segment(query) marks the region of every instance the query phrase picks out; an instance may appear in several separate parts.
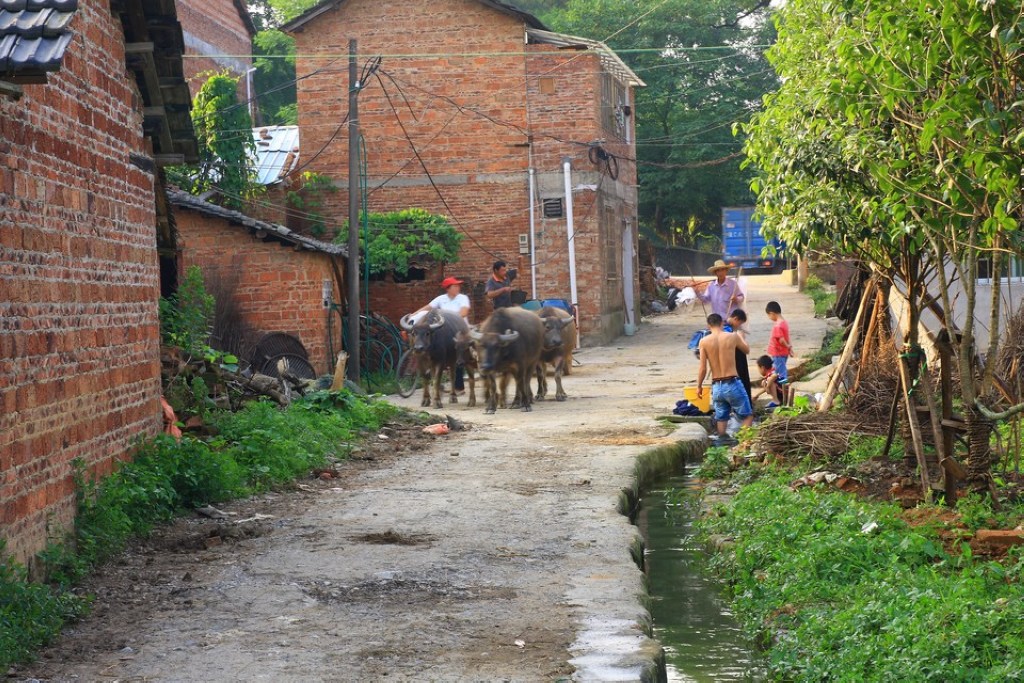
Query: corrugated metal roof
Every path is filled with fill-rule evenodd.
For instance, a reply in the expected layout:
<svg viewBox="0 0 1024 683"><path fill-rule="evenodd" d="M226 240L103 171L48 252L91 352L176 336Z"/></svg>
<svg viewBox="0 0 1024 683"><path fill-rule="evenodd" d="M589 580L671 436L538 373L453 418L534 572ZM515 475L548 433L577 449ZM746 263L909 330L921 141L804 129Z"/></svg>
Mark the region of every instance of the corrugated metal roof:
<svg viewBox="0 0 1024 683"><path fill-rule="evenodd" d="M530 42L535 43L548 44L560 47L582 48L596 52L604 68L618 78L626 85L636 87L642 87L647 86L618 56L612 49L602 42L590 39L538 29L528 29L527 34Z"/></svg>
<svg viewBox="0 0 1024 683"><path fill-rule="evenodd" d="M297 166L299 161L299 126L267 126L253 129L255 148L255 156L253 164L257 184L270 185L283 181Z"/></svg>
<svg viewBox="0 0 1024 683"><path fill-rule="evenodd" d="M45 83L46 74L58 70L72 35L69 25L78 6L78 0L0 0L0 80L18 83Z"/></svg>
<svg viewBox="0 0 1024 683"><path fill-rule="evenodd" d="M305 236L281 225L255 219L240 212L213 204L181 190L167 188L167 197L172 206L195 211L208 216L218 217L236 225L244 227L258 237L275 239L283 243L335 256L347 256L347 246L326 242Z"/></svg>

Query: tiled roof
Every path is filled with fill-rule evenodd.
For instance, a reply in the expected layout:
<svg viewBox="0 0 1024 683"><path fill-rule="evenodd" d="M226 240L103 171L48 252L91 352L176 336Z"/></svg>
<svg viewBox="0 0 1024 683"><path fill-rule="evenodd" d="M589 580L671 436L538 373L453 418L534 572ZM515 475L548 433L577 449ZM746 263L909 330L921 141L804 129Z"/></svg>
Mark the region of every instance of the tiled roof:
<svg viewBox="0 0 1024 683"><path fill-rule="evenodd" d="M266 126L253 129L255 148L255 156L253 163L257 183L261 185L271 185L282 181L297 167L299 159L299 126Z"/></svg>
<svg viewBox="0 0 1024 683"><path fill-rule="evenodd" d="M281 26L281 30L288 32L301 30L304 25L327 11L340 5L344 0L322 0L304 13ZM499 0L477 0L482 4L486 5L503 13L520 18L528 27L545 30L546 26L533 15L510 4Z"/></svg>
<svg viewBox="0 0 1024 683"><path fill-rule="evenodd" d="M205 215L223 219L231 223L245 228L256 237L264 240L271 239L300 248L336 256L346 256L348 252L346 246L334 244L305 236L281 225L255 219L240 212L213 204L181 190L167 188L167 198L173 207L192 210Z"/></svg>
<svg viewBox="0 0 1024 683"><path fill-rule="evenodd" d="M46 79L46 74L59 69L66 49L72 38L69 24L78 6L78 0L0 0L0 80L18 83L43 83Z"/></svg>

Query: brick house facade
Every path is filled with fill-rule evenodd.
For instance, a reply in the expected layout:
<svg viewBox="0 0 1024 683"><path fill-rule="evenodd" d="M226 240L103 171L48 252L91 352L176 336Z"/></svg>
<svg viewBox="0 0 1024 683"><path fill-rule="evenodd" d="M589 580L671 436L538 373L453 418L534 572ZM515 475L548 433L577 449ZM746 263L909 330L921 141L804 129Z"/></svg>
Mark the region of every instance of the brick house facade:
<svg viewBox="0 0 1024 683"><path fill-rule="evenodd" d="M185 75L194 96L205 80L199 75L212 71L226 71L239 80L239 102L247 101L247 87L251 87L249 70L252 66L252 38L256 30L243 0L174 0L181 25L186 49L184 60Z"/></svg>
<svg viewBox="0 0 1024 683"><path fill-rule="evenodd" d="M368 174L368 211L383 212L415 206L448 216L464 236L459 261L445 270L469 281L463 289L473 300L473 320L480 321L491 309L482 292L494 260L503 259L520 272L517 284L528 298L571 299L570 260L563 161L570 160L577 300L583 343L600 344L621 334L628 319L635 325L638 301L635 257L637 196L631 89L643 83L609 50L597 42L551 33L535 18L504 3L491 0L327 0L283 28L296 38L299 122L305 159L316 153L308 168L334 177L339 188L347 187L348 144L343 129L348 108L346 62L349 38L357 39L360 56L383 55L380 78L371 78L359 95L359 123L365 140ZM439 291L434 282L418 286L373 284L370 307L393 318L418 307ZM329 209L339 225L348 214L346 192L329 197ZM588 143L600 144L600 155L613 155L617 164L600 159ZM543 219L544 199L554 216ZM532 283L531 263L536 266L536 290ZM531 233L535 259L530 259Z"/></svg>
<svg viewBox="0 0 1024 683"><path fill-rule="evenodd" d="M215 296L218 307L215 333L219 348L230 350L251 361L253 349L265 333L282 332L299 338L317 375L333 372L334 362L328 352L328 314L322 303L323 283L329 282L333 301L340 299L335 273L340 273L346 252L343 247L325 243L299 235L282 226L253 219L238 212L211 204L179 191L168 191L177 229L181 270L196 264L202 270L207 291ZM331 317L334 353L340 352L340 317ZM333 267L331 259L339 259Z"/></svg>
<svg viewBox="0 0 1024 683"><path fill-rule="evenodd" d="M18 36L19 27L32 26L33 13L66 10L67 3L31 3L0 38L48 42L49 47L67 46L54 62L43 64L5 60L0 77L0 164L0 536L12 556L24 562L70 524L75 510L73 463L80 460L91 473L106 474L118 459L127 457L136 439L157 433L161 427L158 311L159 282L154 159L194 160L195 143L185 109L185 123L163 106L189 96L180 71L181 37L172 12L139 0L79 0L60 33ZM28 54L53 54L42 49Z"/></svg>

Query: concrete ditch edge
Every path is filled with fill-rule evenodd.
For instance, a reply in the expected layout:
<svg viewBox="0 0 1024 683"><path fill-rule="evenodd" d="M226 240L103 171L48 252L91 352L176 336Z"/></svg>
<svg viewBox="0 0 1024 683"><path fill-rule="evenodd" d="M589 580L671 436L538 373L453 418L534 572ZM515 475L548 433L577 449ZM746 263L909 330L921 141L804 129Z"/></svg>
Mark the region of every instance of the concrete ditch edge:
<svg viewBox="0 0 1024 683"><path fill-rule="evenodd" d="M679 439L673 443L644 451L636 454L630 483L619 491L616 503L616 513L629 521L622 535L615 534L619 553L624 545L628 547L634 565L629 574L610 575L612 591L596 595L592 584L593 575L581 576L567 598L581 610L581 628L570 650L574 654L570 662L576 669L572 680L592 682L619 681L639 681L643 683L658 683L666 680L665 656L661 644L653 638L653 624L649 608L650 603L644 566L644 540L632 521L643 490L658 478L678 469L680 465L704 452L707 444L707 433L700 425L684 424L677 431Z"/></svg>

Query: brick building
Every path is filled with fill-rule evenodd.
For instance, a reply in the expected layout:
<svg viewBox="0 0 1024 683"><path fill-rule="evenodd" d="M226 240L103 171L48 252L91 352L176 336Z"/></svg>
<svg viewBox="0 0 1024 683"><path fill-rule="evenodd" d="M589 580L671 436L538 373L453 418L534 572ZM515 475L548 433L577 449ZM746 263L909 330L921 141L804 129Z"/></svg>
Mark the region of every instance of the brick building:
<svg viewBox="0 0 1024 683"><path fill-rule="evenodd" d="M212 71L226 71L239 80L239 99L243 102L251 98L252 39L256 31L254 24L243 0L174 0L182 30L185 45L184 70L193 96L205 80L199 75Z"/></svg>
<svg viewBox="0 0 1024 683"><path fill-rule="evenodd" d="M0 29L0 259L0 536L16 559L26 560L69 524L74 515L73 462L79 458L92 473L107 473L117 459L127 457L136 438L157 433L161 429L158 314L159 274L157 259L157 165L196 159L196 147L188 112L189 93L182 73L183 42L173 2L145 0L37 0L12 10Z"/></svg>
<svg viewBox="0 0 1024 683"><path fill-rule="evenodd" d="M238 212L206 202L181 191L169 190L168 195L177 229L181 269L197 264L203 272L206 289L218 300L215 333L218 348L229 350L252 363L254 349L266 333L286 333L298 339L309 354L309 360L318 375L333 372L334 361L328 352L329 341L335 354L340 350L340 318L333 316L332 340L327 337L328 312L323 305L324 282L328 283L333 301L340 299L338 283L346 252L344 247L319 241L296 233L283 226L254 219Z"/></svg>
<svg viewBox="0 0 1024 683"><path fill-rule="evenodd" d="M378 78L370 78L359 94L359 121L367 157L368 210L379 213L414 206L445 215L465 234L460 260L446 269L470 282L464 289L473 299L473 319L479 321L491 310L482 293L493 260L504 259L521 274L517 283L527 298L576 300L584 344L603 343L634 327L638 310L636 254L637 196L631 89L644 84L602 43L547 31L535 17L495 0L326 0L283 27L296 38L299 122L307 168L334 177L339 188L347 187L347 55L349 39L357 39L360 56L383 56ZM376 283L371 288L371 307L394 318L421 305L439 291L434 281L417 285ZM337 225L348 215L345 191L328 198Z"/></svg>

